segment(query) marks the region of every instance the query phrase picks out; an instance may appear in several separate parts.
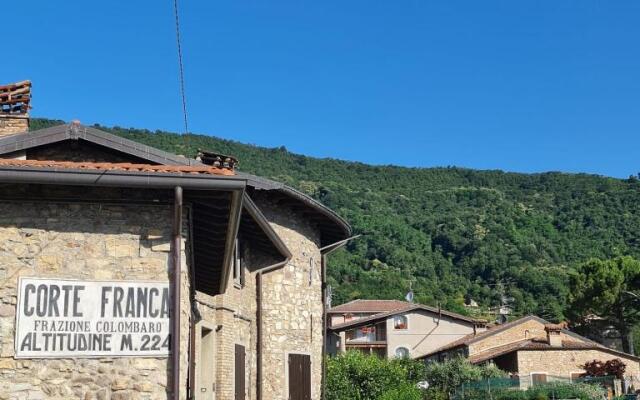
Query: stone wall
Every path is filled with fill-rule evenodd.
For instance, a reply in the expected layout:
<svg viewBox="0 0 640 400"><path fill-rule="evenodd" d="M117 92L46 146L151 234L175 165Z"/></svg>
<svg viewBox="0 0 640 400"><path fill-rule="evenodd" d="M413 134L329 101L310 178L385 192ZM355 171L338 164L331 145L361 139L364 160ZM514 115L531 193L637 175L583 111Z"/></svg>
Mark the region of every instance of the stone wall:
<svg viewBox="0 0 640 400"><path fill-rule="evenodd" d="M292 254L292 259L285 267L265 275L263 281L263 311L264 325L263 336L264 400L288 400L287 363L289 353L309 354L311 358L311 399L318 400L321 394L323 332L322 327L323 306L321 284L321 256L319 248L319 231L302 215L277 205L265 198L257 197L256 202L273 228Z"/></svg>
<svg viewBox="0 0 640 400"><path fill-rule="evenodd" d="M45 203L23 203L1 202L0 207L0 399L85 399L117 400L128 399L165 399L171 369L166 358L96 358L74 359L14 359L14 327L18 277L44 277L95 280L139 280L166 281L170 280L169 247L172 214L170 206ZM188 299L185 295L181 312L182 318L182 370L187 371L187 357L189 314ZM183 253L183 293L188 293L186 258ZM182 372L182 386L186 388L187 373ZM187 398L185 388L182 397Z"/></svg>
<svg viewBox="0 0 640 400"><path fill-rule="evenodd" d="M571 373L581 372L585 371L580 367L589 361L596 360L606 361L617 358L622 360L626 365L626 375L635 377L640 380L640 364L635 360L606 352L598 350L547 350L545 351L519 351L517 355L518 369L520 376L526 376L533 372L537 372L547 373L551 375L565 377L569 378Z"/></svg>
<svg viewBox="0 0 640 400"><path fill-rule="evenodd" d="M287 354L292 353L311 354L312 363L312 400L320 399L322 339L322 313L320 256L318 230L307 223L304 217L259 197L256 202L273 228L293 254L292 260L283 268L263 275L263 400L288 400L287 373ZM259 252L249 243L243 243L243 285L238 285L230 275L225 294L210 296L200 292L196 293L197 310L201 319L211 326L219 327L215 337L217 350L215 356L216 400L233 400L235 391L234 360L236 344L244 346L246 351L245 384L246 399L256 399L257 350L256 299L256 276L260 268L280 261Z"/></svg>
<svg viewBox="0 0 640 400"><path fill-rule="evenodd" d="M14 134L29 131L29 117L25 115L15 115L11 116L7 115L0 115L0 137Z"/></svg>
<svg viewBox="0 0 640 400"><path fill-rule="evenodd" d="M171 370L166 358L88 358L82 359L14 360L14 326L18 276L101 280L169 280L171 206L46 203L23 203L1 202L0 207L0 399L112 399L166 399ZM320 399L322 338L321 260L319 248L319 232L303 216L259 197L256 202L293 255L291 262L281 269L263 275L263 400L287 400L287 354L292 353L310 354L312 362L312 400ZM256 276L258 268L279 261L254 250L249 242L244 251L244 285L238 286L230 279L226 293L215 297L196 292L196 315L215 329L215 346L216 400L234 400L234 354L236 344L244 345L246 352L246 399L256 399ZM190 313L187 274L187 256L183 254L183 287L181 363L182 398L186 398L187 367L191 359L189 337Z"/></svg>
<svg viewBox="0 0 640 400"><path fill-rule="evenodd" d="M544 324L536 320L532 319L513 326L501 332L496 333L469 345L469 354L473 355L489 349L522 340L536 338L546 340L547 336ZM576 339L571 339L575 341Z"/></svg>

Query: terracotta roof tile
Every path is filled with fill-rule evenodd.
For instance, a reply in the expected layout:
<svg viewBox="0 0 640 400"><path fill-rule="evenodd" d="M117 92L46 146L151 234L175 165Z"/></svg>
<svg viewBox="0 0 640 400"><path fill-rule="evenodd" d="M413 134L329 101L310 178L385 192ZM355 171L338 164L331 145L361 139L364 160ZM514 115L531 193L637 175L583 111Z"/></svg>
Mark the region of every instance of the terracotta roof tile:
<svg viewBox="0 0 640 400"><path fill-rule="evenodd" d="M231 169L204 165L191 166L179 165L159 165L143 164L121 163L70 162L64 161L19 160L14 159L0 159L0 168L4 167L37 168L62 169L89 170L114 171L119 171L149 173L164 173L187 174L220 175L231 176L236 174Z"/></svg>
<svg viewBox="0 0 640 400"><path fill-rule="evenodd" d="M398 300L353 300L353 301L337 306L326 311L329 313L375 313L386 312L406 307L412 304L407 302Z"/></svg>
<svg viewBox="0 0 640 400"><path fill-rule="evenodd" d="M427 357L431 355L463 346L467 346L473 342L486 338L515 326L516 326L531 319L537 319L543 324L548 324L548 322L538 317L532 316L528 316L508 323L493 326L485 331L474 334L472 333L465 336L457 340L443 346L427 354L422 357Z"/></svg>
<svg viewBox="0 0 640 400"><path fill-rule="evenodd" d="M472 363L480 363L504 355L517 351L535 350L542 351L554 350L558 351L571 350L597 350L610 353L617 355L634 359L639 359L635 356L617 351L594 342L562 341L562 346L551 346L548 342L539 340L533 340L527 339L493 348L487 350L470 356L468 360Z"/></svg>

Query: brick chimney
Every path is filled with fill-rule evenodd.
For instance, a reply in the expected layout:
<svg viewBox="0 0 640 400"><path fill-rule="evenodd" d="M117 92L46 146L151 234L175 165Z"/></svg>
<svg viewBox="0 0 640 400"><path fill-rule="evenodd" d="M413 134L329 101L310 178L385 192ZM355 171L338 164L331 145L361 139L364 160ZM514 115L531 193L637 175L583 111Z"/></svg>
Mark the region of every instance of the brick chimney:
<svg viewBox="0 0 640 400"><path fill-rule="evenodd" d="M547 334L547 341L550 346L555 347L562 347L562 330L566 328L567 324L565 322L558 324L545 324L545 330Z"/></svg>
<svg viewBox="0 0 640 400"><path fill-rule="evenodd" d="M29 127L29 116L28 112L30 108L31 90L31 81L22 81L17 83L0 86L0 137L28 131Z"/></svg>

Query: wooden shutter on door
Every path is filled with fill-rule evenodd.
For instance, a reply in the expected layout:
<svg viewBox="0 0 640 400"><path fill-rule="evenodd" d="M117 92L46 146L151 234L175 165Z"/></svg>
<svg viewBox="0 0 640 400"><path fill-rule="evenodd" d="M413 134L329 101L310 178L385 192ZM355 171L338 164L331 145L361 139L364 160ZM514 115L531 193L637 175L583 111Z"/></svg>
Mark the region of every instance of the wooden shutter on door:
<svg viewBox="0 0 640 400"><path fill-rule="evenodd" d="M236 344L235 347L235 400L245 400L245 390L246 386L245 379L245 347L241 345Z"/></svg>
<svg viewBox="0 0 640 400"><path fill-rule="evenodd" d="M289 380L288 384L289 388L289 400L311 400L311 372L310 368L311 361L309 355L297 354L289 354L288 361L288 368Z"/></svg>

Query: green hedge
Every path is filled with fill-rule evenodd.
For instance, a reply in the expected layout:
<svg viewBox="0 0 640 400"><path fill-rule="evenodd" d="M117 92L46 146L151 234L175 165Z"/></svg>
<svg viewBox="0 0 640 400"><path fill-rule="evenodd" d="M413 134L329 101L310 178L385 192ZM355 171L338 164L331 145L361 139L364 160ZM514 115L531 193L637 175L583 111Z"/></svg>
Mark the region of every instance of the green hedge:
<svg viewBox="0 0 640 400"><path fill-rule="evenodd" d="M538 385L531 387L526 390L520 390L516 388L491 390L491 397L488 391L484 390L471 390L464 393L458 393L455 397L456 400L485 400L490 398L494 400L540 400L563 399L598 400L602 400L605 391L602 387L593 384L577 383L548 383L550 384Z"/></svg>

